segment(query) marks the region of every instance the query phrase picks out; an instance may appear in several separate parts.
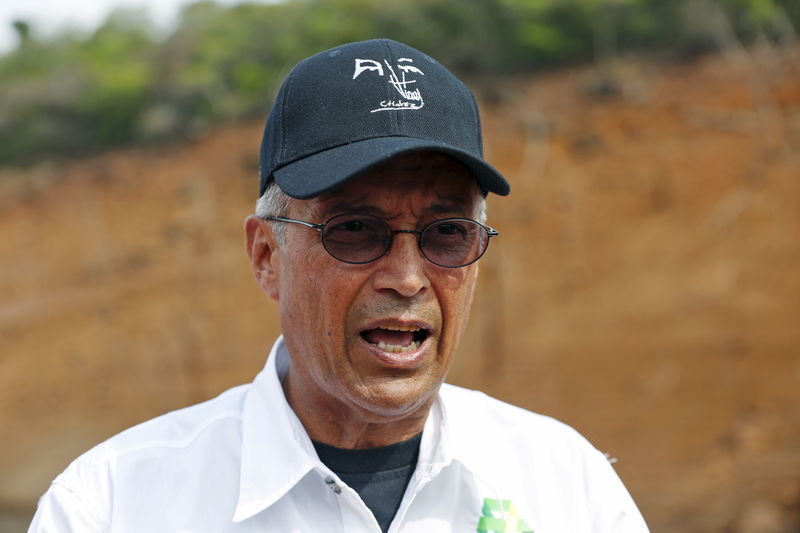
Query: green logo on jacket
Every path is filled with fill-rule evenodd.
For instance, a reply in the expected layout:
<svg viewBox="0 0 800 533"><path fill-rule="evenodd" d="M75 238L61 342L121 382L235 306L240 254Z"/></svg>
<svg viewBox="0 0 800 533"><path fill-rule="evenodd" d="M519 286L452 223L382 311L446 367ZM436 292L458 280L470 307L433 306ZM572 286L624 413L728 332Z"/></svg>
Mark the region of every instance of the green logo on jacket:
<svg viewBox="0 0 800 533"><path fill-rule="evenodd" d="M522 519L513 503L509 500L501 500L485 498L482 509L482 515L479 519L477 527L477 533L534 533L532 528Z"/></svg>

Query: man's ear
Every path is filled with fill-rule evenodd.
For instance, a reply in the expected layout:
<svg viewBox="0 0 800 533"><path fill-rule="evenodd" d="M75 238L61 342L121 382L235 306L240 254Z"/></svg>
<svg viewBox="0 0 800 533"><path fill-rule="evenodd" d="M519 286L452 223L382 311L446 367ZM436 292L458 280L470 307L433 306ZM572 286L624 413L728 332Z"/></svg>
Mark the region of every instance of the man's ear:
<svg viewBox="0 0 800 533"><path fill-rule="evenodd" d="M279 264L279 256L276 239L269 222L252 214L245 219L244 227L246 242L246 249L252 270L261 290L276 302L279 298L278 280L280 271Z"/></svg>

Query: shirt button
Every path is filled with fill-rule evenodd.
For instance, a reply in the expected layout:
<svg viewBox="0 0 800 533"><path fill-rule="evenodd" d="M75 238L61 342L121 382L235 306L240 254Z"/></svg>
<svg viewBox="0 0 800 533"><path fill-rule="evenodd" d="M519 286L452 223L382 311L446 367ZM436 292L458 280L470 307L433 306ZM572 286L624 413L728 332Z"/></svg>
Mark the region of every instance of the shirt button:
<svg viewBox="0 0 800 533"><path fill-rule="evenodd" d="M341 488L340 488L332 477L329 476L325 478L325 482L334 493L338 495L342 492Z"/></svg>

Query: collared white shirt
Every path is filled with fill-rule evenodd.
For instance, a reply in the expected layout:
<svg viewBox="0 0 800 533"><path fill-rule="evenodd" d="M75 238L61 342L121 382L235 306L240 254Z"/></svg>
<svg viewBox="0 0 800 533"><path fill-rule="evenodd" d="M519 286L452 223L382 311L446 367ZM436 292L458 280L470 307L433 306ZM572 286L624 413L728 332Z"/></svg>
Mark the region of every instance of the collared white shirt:
<svg viewBox="0 0 800 533"><path fill-rule="evenodd" d="M286 400L280 382L289 365L289 355L281 337L272 349L265 368L252 384L236 387L209 401L158 417L117 435L82 455L57 477L41 499L29 532L237 532L380 532L378 524L362 500L319 460L307 433ZM495 400L480 393L444 384L425 424L417 467L389 532L394 533L481 532L590 533L642 533L648 530L632 499L605 458L573 429L552 419Z"/></svg>

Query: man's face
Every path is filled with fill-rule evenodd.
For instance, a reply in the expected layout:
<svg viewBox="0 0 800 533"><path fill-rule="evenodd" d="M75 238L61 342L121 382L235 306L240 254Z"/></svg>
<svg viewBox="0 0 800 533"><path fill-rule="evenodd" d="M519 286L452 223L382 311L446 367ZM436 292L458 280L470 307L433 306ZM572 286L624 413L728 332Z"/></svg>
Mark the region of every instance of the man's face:
<svg viewBox="0 0 800 533"><path fill-rule="evenodd" d="M459 340L466 325L478 269L476 263L462 268L444 268L430 263L420 253L415 234L397 233L388 254L373 262L361 265L347 264L332 257L324 249L317 231L291 223L286 229L286 241L273 253L274 279L269 293L279 301L282 331L292 357L290 370L283 383L288 399L307 427L312 416L323 426L326 420L371 424L391 422L425 413L449 368ZM312 200L292 202L288 217L319 223L343 213L370 213L386 221L392 229L420 229L433 220L450 217L477 218L480 193L474 179L463 165L447 155L432 153L419 153L397 158L335 191Z"/></svg>

